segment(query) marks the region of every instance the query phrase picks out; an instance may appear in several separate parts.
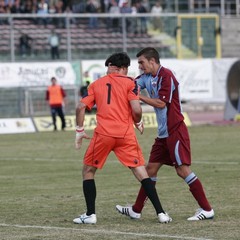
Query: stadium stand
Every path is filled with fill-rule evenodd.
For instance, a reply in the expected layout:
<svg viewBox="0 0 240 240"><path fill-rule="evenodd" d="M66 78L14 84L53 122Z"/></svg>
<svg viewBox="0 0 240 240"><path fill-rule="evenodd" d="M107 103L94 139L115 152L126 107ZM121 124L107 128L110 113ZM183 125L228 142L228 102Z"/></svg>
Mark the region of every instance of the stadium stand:
<svg viewBox="0 0 240 240"><path fill-rule="evenodd" d="M93 30L87 28L87 24L83 22L84 23L71 24L70 33L71 37L70 42L73 56L74 59L79 59L79 55L83 59L96 59L100 57L105 57L104 50L118 51L122 51L123 47L123 32L111 32L104 22L100 22L98 28ZM49 54L50 48L47 42L47 39L52 29L56 29L56 31L61 37L61 41L60 48L62 56L66 55L67 49L68 49L67 34L68 29L64 27L60 28L55 28L54 24L42 25L33 24L31 20L17 20L13 19L14 27L14 46L16 58L18 59L19 51L19 38L22 32L26 33L34 39L33 50L34 55L38 55L37 59L45 60L49 59ZM166 57L173 57L167 45L162 43L161 40L153 38L150 34L146 33L137 34L133 33L128 33L126 42L128 51L136 53L140 49L148 44L148 46L155 46ZM1 36L0 41L0 52L4 55L10 55L11 50L10 37L10 27L8 24L0 25Z"/></svg>

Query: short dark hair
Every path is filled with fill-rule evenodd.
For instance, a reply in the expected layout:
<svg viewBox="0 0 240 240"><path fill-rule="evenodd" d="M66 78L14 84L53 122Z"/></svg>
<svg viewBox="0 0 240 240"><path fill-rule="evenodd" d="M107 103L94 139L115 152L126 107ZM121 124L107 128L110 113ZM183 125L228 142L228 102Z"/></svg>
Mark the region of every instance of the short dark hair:
<svg viewBox="0 0 240 240"><path fill-rule="evenodd" d="M137 53L136 57L139 57L143 55L146 59L151 60L149 59L154 58L156 62L156 63L160 63L159 57L160 58L158 51L154 48L150 47L148 47L143 49Z"/></svg>
<svg viewBox="0 0 240 240"><path fill-rule="evenodd" d="M119 52L121 53L115 53L109 56L105 62L105 66L109 66L110 65L118 67L126 67L130 66L130 60L129 56L125 53L123 52Z"/></svg>

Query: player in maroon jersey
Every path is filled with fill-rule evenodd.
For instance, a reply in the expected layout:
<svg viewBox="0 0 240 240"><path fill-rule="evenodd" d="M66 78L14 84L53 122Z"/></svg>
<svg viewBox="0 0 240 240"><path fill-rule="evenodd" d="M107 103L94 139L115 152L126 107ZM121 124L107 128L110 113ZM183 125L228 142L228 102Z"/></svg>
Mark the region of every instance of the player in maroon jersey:
<svg viewBox="0 0 240 240"><path fill-rule="evenodd" d="M188 218L189 221L211 219L214 217L214 212L207 199L202 185L200 181L190 168L191 162L191 158L190 141L187 127L184 122L179 94L179 84L172 72L160 64L158 52L153 48L144 48L136 55L138 59L139 69L143 71L143 74L136 78L139 88L148 90L149 96L140 95L140 100L154 107L158 125L158 130L157 137L152 147L148 164L146 167L149 175L155 185L158 171L164 164L167 165L174 166L177 174L188 184L190 191L200 207L193 216ZM134 206L127 207L118 205L116 207L119 212L133 218L140 218L142 210L147 199L146 195L142 187L140 190Z"/></svg>

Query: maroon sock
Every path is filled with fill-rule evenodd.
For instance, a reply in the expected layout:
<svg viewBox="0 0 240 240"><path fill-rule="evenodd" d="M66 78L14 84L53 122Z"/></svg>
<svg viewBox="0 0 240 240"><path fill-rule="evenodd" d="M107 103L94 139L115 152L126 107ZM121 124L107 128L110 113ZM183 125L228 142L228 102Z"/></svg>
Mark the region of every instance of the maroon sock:
<svg viewBox="0 0 240 240"><path fill-rule="evenodd" d="M197 179L190 184L189 185L189 189L194 197L198 203L200 207L206 211L210 211L212 209L208 201L204 192L203 186L198 178L195 178Z"/></svg>
<svg viewBox="0 0 240 240"><path fill-rule="evenodd" d="M134 205L132 207L134 212L139 213L141 213L144 206L148 199L148 198L142 185L141 187L138 194L137 198ZM152 182L155 186L156 182L156 181L152 181Z"/></svg>

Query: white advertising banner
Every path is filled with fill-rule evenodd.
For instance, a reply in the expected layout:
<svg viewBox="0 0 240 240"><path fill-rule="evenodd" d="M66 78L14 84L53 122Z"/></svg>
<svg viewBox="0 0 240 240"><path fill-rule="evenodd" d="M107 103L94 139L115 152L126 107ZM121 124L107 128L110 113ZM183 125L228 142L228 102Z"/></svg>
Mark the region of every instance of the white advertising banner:
<svg viewBox="0 0 240 240"><path fill-rule="evenodd" d="M228 59L191 59L187 60L169 59L160 59L162 66L169 68L173 72L177 79L180 84L180 92L182 100L192 100L211 101L226 102L226 85L227 81L228 73L231 67L238 59L234 58L230 58ZM104 66L105 60L91 60L87 61L81 61L82 73L88 70L90 77L94 80L106 74L107 68ZM134 78L138 76L141 72L138 68L138 63L136 59L131 61L128 75Z"/></svg>
<svg viewBox="0 0 240 240"><path fill-rule="evenodd" d="M188 60L166 59L161 59L161 64L166 67L172 70L180 84L180 92L182 100L222 101L223 103L226 99L226 82L228 73L232 65L237 59L194 59ZM69 85L80 84L76 79L77 77L71 63L67 62L47 62L45 63L0 63L0 87L12 87L45 86L49 85L51 77L55 76L58 80L58 83L64 85ZM89 71L89 77L95 80L106 74L107 69L105 66L105 60L88 60L84 61L81 61L81 71L83 75L85 71ZM140 74L137 59L131 61L128 75L134 78Z"/></svg>
<svg viewBox="0 0 240 240"><path fill-rule="evenodd" d="M177 79L180 84L180 90L182 100L203 99L211 99L213 96L213 91L212 68L212 60L208 59L194 60L185 60L165 59L161 60L161 64L165 67L169 68L173 72Z"/></svg>
<svg viewBox="0 0 240 240"><path fill-rule="evenodd" d="M7 118L5 119L0 119L0 134L4 134L21 133L30 133L35 132L35 128L33 123L31 119L29 118L17 118L11 119Z"/></svg>
<svg viewBox="0 0 240 240"><path fill-rule="evenodd" d="M180 91L182 99L186 100L195 99L211 99L213 96L212 66L212 60L208 59L194 60L186 60L166 59L162 59L161 64L165 67L169 68L175 75L180 84ZM104 64L106 62L102 60L91 60L87 61L82 61L82 72L87 71L89 72L89 76L94 80L106 74L107 69ZM137 77L140 73L137 60L132 60L129 69L128 75L133 77Z"/></svg>
<svg viewBox="0 0 240 240"><path fill-rule="evenodd" d="M56 77L59 84L66 85L70 85L75 84L76 79L76 75L72 67L71 63L67 62L37 62L33 63L0 63L0 87L19 87L24 86L22 87L35 86L46 86L50 84L51 77Z"/></svg>

